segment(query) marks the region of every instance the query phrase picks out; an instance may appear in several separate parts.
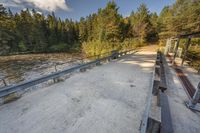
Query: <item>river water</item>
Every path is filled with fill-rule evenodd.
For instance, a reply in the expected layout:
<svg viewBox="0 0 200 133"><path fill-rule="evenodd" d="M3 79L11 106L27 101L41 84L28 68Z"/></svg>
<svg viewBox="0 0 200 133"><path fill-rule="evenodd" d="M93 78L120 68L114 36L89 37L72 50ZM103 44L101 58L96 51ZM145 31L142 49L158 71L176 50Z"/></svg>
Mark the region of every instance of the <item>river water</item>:
<svg viewBox="0 0 200 133"><path fill-rule="evenodd" d="M59 54L38 54L24 55L8 56L4 56L0 57L0 89L6 85L12 85L23 81L27 81L36 78L58 71L69 68L75 65L81 64L82 63L81 56L76 54L68 54L63 53Z"/></svg>

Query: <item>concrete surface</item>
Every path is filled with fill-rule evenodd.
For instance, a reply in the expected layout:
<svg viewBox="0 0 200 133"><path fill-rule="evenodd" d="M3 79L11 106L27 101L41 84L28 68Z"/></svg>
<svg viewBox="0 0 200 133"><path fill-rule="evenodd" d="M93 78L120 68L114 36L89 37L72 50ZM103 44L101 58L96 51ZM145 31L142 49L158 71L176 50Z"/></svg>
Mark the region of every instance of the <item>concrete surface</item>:
<svg viewBox="0 0 200 133"><path fill-rule="evenodd" d="M175 70L171 67L167 66L166 72L167 80L168 90L166 91L168 96L169 104L172 117L172 121L174 132L175 133L199 133L200 131L200 114L199 112L195 112L189 109L185 106L185 101L188 101L189 99L180 81L176 75ZM195 85L197 80L198 80L198 75L197 78L194 74L190 73L185 73L188 77L193 85ZM184 72L186 72L185 70L187 69L183 68Z"/></svg>
<svg viewBox="0 0 200 133"><path fill-rule="evenodd" d="M181 66L182 59L180 58L176 58L176 63L178 64L179 68L183 70L184 73L188 78L195 88L196 88L198 84L200 81L200 74L197 73L197 70L196 70L188 65L185 61L183 66Z"/></svg>
<svg viewBox="0 0 200 133"><path fill-rule="evenodd" d="M139 132L139 128L145 106L147 95L151 82L153 68L155 56L154 52L143 52L133 55L128 55L122 58L89 70L83 73L76 73L70 78L64 81L45 88L40 89L24 95L23 97L16 101L0 106L0 133L75 133L135 133Z"/></svg>

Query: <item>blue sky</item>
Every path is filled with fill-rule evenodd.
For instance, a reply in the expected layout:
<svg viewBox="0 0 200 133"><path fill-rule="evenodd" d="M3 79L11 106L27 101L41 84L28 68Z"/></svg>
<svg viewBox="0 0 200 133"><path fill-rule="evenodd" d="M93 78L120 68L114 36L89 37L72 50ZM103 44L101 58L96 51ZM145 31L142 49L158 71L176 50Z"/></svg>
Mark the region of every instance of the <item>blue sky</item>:
<svg viewBox="0 0 200 133"><path fill-rule="evenodd" d="M106 3L110 0L0 0L0 3L2 3L7 7L11 8L12 11L17 12L25 8L35 8L40 11L44 13L47 13L53 11L55 12L55 14L63 19L67 18L71 18L74 20L79 20L80 17L84 17L90 14L90 13L97 12L98 8L102 8L106 6ZM156 12L159 14L162 9L164 6L173 4L176 0L115 0L119 8L119 13L123 15L124 16L129 16L132 11L136 11L138 6L142 3L145 3L151 12Z"/></svg>

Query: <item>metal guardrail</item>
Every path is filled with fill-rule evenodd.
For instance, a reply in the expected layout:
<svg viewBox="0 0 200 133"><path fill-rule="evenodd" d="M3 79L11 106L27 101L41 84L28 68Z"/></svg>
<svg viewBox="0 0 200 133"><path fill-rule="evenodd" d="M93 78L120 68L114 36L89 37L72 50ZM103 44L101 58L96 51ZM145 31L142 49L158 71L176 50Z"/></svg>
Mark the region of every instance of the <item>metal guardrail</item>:
<svg viewBox="0 0 200 133"><path fill-rule="evenodd" d="M126 55L128 52L133 51L136 49L132 49L127 51L126 51L118 53L118 52L113 53L109 56L101 58L102 59L98 59L94 61L93 61L80 65L73 67L72 68L61 71L55 72L51 74L38 78L32 80L19 83L19 84L7 86L2 88L0 88L0 98L7 96L11 94L25 89L38 84L42 83L51 79L59 78L60 77L75 71L86 68L90 67L90 66L95 64L95 65L102 62L103 61L112 59L116 57L123 56L121 55Z"/></svg>
<svg viewBox="0 0 200 133"><path fill-rule="evenodd" d="M52 72L56 72L58 71L58 67L63 65L76 63L79 62L81 62L81 64L86 63L89 61L91 61L91 59L97 59L105 57L109 55L111 55L112 51L113 52L117 50L113 50L111 51L105 52L101 54L89 56L82 57L84 56L78 57L76 57L67 61L63 62L59 63L61 62L56 62L49 66L48 66L49 68L53 67L55 71ZM5 82L11 78L11 80L14 76L15 78L15 75L8 75L10 76L5 76L1 78L0 77L0 82L2 82L4 86L3 87L11 85L9 83ZM47 64L49 63L45 63L43 64ZM80 65L79 63L77 64L76 65L78 65L78 64ZM51 71L49 74L52 73ZM43 67L46 68L46 67L47 66ZM12 83L15 84L17 83ZM0 88L1 90L1 86Z"/></svg>
<svg viewBox="0 0 200 133"><path fill-rule="evenodd" d="M147 133L148 124L150 111L151 108L152 94L154 86L155 82L154 84L156 69L156 62L154 65L154 70L152 76L150 87L147 98L146 102L147 100L147 102L145 106L145 110L143 114L142 120L141 121L139 131L140 129L140 133Z"/></svg>
<svg viewBox="0 0 200 133"><path fill-rule="evenodd" d="M164 64L166 63L165 58L164 58L162 53L158 51L157 55L153 73L152 82L148 98L147 97L147 102L144 113L142 121L140 127L140 133L150 133L154 132L167 133L173 133L173 131L171 115L169 107L168 98L167 94L165 92L166 88L167 90L167 85L165 71L165 66ZM153 112L157 114L156 115L154 114L152 118L151 112L156 110L152 110L152 108L160 110L159 112ZM154 101L153 97L157 97L155 98L158 100ZM153 104L155 104L154 102L156 102L156 105Z"/></svg>
<svg viewBox="0 0 200 133"><path fill-rule="evenodd" d="M161 111L161 128L160 132L163 133L171 133L175 132L173 130L171 114L169 104L168 97L166 93L165 94L165 90L167 90L168 86L167 87L166 74L166 69L165 67L166 61L163 54L161 53L159 53L160 59L160 64L159 62L160 68L160 84L158 89L159 89L158 99L160 103Z"/></svg>

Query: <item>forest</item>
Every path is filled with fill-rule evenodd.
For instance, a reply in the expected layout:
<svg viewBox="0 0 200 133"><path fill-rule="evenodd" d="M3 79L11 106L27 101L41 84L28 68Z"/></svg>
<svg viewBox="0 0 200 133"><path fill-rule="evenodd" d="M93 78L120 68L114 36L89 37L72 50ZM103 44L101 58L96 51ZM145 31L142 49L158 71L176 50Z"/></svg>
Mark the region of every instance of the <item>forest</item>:
<svg viewBox="0 0 200 133"><path fill-rule="evenodd" d="M101 8L95 13L91 14L86 17L82 17L78 22L67 18L64 20L55 16L54 12L53 12L46 16L39 12L33 9L27 9L23 10L19 13L14 13L9 9L7 9L0 3L0 55L5 55L25 53L39 53L62 52L66 52L70 53L75 52L83 52L88 55L95 55L112 50L119 50L130 49L136 47L153 43L164 44L164 40L169 37L175 36L179 34L200 31L200 4L199 0L178 0L172 5L164 7L159 15L154 12L150 12L148 8L145 4L141 4L136 11L131 13L129 17L124 17L118 13L119 8L114 1L108 2L105 8Z"/></svg>

